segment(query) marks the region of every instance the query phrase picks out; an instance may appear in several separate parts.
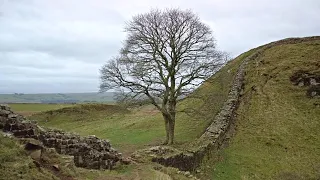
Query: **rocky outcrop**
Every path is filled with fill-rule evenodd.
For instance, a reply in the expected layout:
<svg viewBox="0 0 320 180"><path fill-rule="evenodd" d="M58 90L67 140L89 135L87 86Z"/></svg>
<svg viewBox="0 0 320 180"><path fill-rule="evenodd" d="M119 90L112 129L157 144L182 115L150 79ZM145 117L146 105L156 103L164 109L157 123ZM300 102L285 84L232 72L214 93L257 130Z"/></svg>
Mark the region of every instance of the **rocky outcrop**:
<svg viewBox="0 0 320 180"><path fill-rule="evenodd" d="M307 87L306 95L311 98L320 97L320 72L319 70L318 74L308 72L300 70L300 71L295 72L290 78L291 82L295 85L299 86L300 87Z"/></svg>
<svg viewBox="0 0 320 180"><path fill-rule="evenodd" d="M8 132L12 133L15 137L22 138L32 138L38 140L43 143L44 147L50 148L54 148L58 153L68 155L74 156L74 164L79 167L82 167L92 169L112 169L118 161L122 159L121 154L111 147L110 141L100 139L94 136L82 137L76 134L69 133L59 130L46 130L37 125L36 121L30 121L22 116L17 114L12 111L9 106L5 105L0 105L0 127L4 132Z"/></svg>

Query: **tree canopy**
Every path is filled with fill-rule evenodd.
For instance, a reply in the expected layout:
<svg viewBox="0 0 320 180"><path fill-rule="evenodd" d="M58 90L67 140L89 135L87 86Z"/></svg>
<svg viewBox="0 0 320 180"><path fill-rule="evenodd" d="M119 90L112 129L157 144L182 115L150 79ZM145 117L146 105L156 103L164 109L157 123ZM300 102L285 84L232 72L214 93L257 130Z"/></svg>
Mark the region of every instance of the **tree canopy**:
<svg viewBox="0 0 320 180"><path fill-rule="evenodd" d="M167 9L165 10L152 10L147 13L134 16L132 20L127 23L125 30L127 37L121 50L119 56L112 59L105 64L101 69L101 78L100 91L106 91L112 89L119 89L129 91L134 98L148 97L153 105L161 112L164 118L167 135L165 143L173 144L177 100L178 98L191 92L205 80L212 76L223 63L224 54L217 50L214 37L209 26L200 21L199 17L190 10L183 11L178 9Z"/></svg>

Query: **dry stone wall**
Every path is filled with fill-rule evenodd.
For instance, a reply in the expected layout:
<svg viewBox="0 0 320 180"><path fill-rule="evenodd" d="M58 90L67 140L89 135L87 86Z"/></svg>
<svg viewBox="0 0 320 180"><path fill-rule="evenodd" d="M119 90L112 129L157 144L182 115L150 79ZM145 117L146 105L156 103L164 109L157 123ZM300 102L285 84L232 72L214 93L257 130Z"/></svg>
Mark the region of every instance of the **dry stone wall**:
<svg viewBox="0 0 320 180"><path fill-rule="evenodd" d="M240 95L243 85L245 66L248 60L257 56L256 53L249 57L244 60L241 64L235 76L233 84L231 89L228 95L228 98L221 109L221 110L210 125L199 139L194 143L199 147L195 150L191 150L184 152L179 153L172 156L162 157L156 157L151 160L157 162L163 165L168 166L172 166L177 168L183 171L194 171L200 164L205 155L209 152L214 149L218 149L223 142L225 138L227 131L231 125L234 114L239 102Z"/></svg>
<svg viewBox="0 0 320 180"><path fill-rule="evenodd" d="M175 167L183 171L194 171L200 164L203 158L212 151L219 149L225 140L227 132L230 130L230 127L234 120L236 115L236 111L240 101L241 92L244 86L244 81L245 71L247 63L256 59L266 50L274 46L286 44L292 44L316 40L320 40L320 36L313 36L315 37L299 38L291 38L278 41L267 44L256 49L254 53L243 60L239 67L237 72L234 78L232 86L227 99L220 111L214 118L211 124L202 135L201 137L197 139L194 143L198 147L195 149L190 149L183 152L173 153L173 155L157 156L151 159L153 162L157 162L163 165Z"/></svg>
<svg viewBox="0 0 320 180"><path fill-rule="evenodd" d="M36 121L30 121L22 116L11 111L10 107L6 105L0 105L0 128L5 132L12 133L15 137L22 138L32 138L38 140L43 143L44 146L48 148L55 148L58 153L68 155L74 156L74 162L76 166L81 167L92 169L112 169L116 164L116 163L122 159L121 153L119 153L111 147L110 141L100 139L94 136L80 137L79 135L65 132L60 130L46 130L37 125Z"/></svg>

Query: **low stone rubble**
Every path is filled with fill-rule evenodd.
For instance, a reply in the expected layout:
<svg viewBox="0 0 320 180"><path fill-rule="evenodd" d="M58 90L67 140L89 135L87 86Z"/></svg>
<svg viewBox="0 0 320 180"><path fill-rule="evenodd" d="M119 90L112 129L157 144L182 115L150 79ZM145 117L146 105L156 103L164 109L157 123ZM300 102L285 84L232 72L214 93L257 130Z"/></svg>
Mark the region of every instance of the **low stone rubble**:
<svg viewBox="0 0 320 180"><path fill-rule="evenodd" d="M12 133L15 137L20 138L32 138L41 142L45 148L54 148L58 153L67 155L74 156L74 164L79 167L82 167L90 169L111 169L122 159L122 155L112 148L109 141L100 139L94 136L81 137L77 134L69 133L59 130L46 130L37 125L36 121L29 121L24 117L20 115L13 112L8 105L4 105L0 104L0 129L7 133ZM127 165L129 163L126 161Z"/></svg>
<svg viewBox="0 0 320 180"><path fill-rule="evenodd" d="M308 88L306 92L307 97L313 98L320 97L320 74L315 74L308 72L300 70L296 72L290 77L291 82L295 85L301 87L306 87Z"/></svg>

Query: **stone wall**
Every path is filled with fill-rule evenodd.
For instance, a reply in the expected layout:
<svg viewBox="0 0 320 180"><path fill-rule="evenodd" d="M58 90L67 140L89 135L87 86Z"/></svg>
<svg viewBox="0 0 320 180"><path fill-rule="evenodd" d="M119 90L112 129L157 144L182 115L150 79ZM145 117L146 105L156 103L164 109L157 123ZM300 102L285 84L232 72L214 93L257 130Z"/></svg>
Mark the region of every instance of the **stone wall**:
<svg viewBox="0 0 320 180"><path fill-rule="evenodd" d="M151 161L157 162L163 165L175 167L183 171L194 171L200 164L205 155L210 151L218 149L223 142L226 134L232 122L234 115L234 113L239 103L239 99L240 95L243 85L244 74L245 70L245 66L248 60L257 57L259 53L254 53L254 54L245 59L241 64L235 76L230 92L229 92L227 101L224 104L220 111L215 117L211 124L202 135L201 137L196 140L194 144L198 147L193 150L187 150L187 152L182 152L171 156L161 157L154 157Z"/></svg>
<svg viewBox="0 0 320 180"><path fill-rule="evenodd" d="M38 140L43 143L44 147L51 148L55 148L58 153L68 155L74 156L74 162L76 166L81 167L92 169L112 169L118 161L122 159L121 154L111 147L110 141L100 139L94 136L82 137L76 134L69 133L58 130L46 130L37 125L36 121L30 121L22 116L17 114L12 111L9 106L5 105L0 105L0 127L4 132L8 132L12 133L15 137L22 138L32 138Z"/></svg>
<svg viewBox="0 0 320 180"><path fill-rule="evenodd" d="M228 97L226 101L223 105L220 111L214 118L211 124L205 131L200 138L198 138L193 144L197 147L194 149L188 149L183 152L173 153L169 155L160 156L156 156L152 158L152 162L157 162L165 166L170 166L175 167L183 171L194 171L200 165L203 158L212 151L218 150L226 139L226 135L234 121L236 115L236 111L240 101L241 92L244 86L245 71L247 63L256 59L266 50L272 47L279 45L288 44L292 44L316 40L320 40L320 36L313 36L315 37L299 38L291 38L278 41L267 44L256 49L254 53L243 60L239 67L237 72L234 78L232 86L229 92Z"/></svg>

